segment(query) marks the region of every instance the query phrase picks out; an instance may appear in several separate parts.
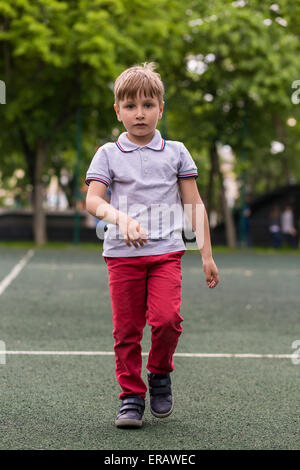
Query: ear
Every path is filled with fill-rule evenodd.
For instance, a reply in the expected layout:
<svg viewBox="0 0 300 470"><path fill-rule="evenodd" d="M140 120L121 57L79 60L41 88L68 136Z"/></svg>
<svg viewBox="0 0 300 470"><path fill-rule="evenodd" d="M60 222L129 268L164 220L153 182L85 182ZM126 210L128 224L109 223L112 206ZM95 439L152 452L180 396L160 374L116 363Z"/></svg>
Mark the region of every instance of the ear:
<svg viewBox="0 0 300 470"><path fill-rule="evenodd" d="M120 121L122 121L120 117L120 111L118 106L115 102L114 107L117 117L118 121L122 122Z"/></svg>
<svg viewBox="0 0 300 470"><path fill-rule="evenodd" d="M159 117L159 119L161 119L163 114L163 110L165 105L165 102L163 101L160 106Z"/></svg>

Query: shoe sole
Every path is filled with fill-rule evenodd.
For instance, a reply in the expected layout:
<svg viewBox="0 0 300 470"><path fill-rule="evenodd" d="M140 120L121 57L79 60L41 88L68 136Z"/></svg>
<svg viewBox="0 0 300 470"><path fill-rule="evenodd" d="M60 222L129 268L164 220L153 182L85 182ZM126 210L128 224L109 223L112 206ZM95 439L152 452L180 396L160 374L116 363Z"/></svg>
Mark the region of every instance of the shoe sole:
<svg viewBox="0 0 300 470"><path fill-rule="evenodd" d="M139 428L143 425L142 420L126 419L120 419L122 420L117 420L115 421L115 425L120 428Z"/></svg>
<svg viewBox="0 0 300 470"><path fill-rule="evenodd" d="M170 410L169 411L169 412L163 414L159 414L154 411L151 407L151 404L150 407L150 411L155 417L159 418L163 418L167 417L173 412L174 406L174 400L173 398L172 405L172 406Z"/></svg>

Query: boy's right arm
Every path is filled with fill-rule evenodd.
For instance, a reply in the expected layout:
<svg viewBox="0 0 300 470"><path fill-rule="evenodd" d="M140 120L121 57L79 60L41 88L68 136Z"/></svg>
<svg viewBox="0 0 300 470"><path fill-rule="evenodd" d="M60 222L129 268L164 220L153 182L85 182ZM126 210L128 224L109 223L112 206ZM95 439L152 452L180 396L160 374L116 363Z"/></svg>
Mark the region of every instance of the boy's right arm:
<svg viewBox="0 0 300 470"><path fill-rule="evenodd" d="M110 204L106 202L104 198L107 190L106 184L93 180L89 183L89 186L86 198L86 208L89 213L103 221L113 224L118 225L121 232L124 237L125 243L130 247L130 242L138 249L138 242L142 247L147 241L147 234L144 228L141 227L138 221L130 217L126 214L116 209Z"/></svg>

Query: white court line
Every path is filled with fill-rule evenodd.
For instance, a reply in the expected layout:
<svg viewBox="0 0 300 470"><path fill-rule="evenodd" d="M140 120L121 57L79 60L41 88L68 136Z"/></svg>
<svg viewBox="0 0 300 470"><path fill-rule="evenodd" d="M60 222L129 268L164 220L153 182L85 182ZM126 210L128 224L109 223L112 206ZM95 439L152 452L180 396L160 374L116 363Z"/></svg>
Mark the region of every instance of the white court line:
<svg viewBox="0 0 300 470"><path fill-rule="evenodd" d="M231 357L244 358L293 358L296 356L293 354L263 354L241 353L175 353L174 356L177 357L188 357L211 358L221 358L225 357L227 358ZM59 355L82 356L114 356L114 351L5 351L6 354L15 355ZM148 353L142 353L143 356L148 356Z"/></svg>
<svg viewBox="0 0 300 470"><path fill-rule="evenodd" d="M18 275L22 270L25 266L30 258L34 255L34 250L30 249L26 254L4 279L0 282L0 295L2 295L5 290Z"/></svg>
<svg viewBox="0 0 300 470"><path fill-rule="evenodd" d="M263 354L241 353L175 353L174 357L187 357L210 358L222 358L226 357L247 358L295 358L294 354ZM54 355L77 356L114 356L114 352L110 351L6 351L3 353L11 355ZM34 250L29 250L25 256L20 261L4 279L0 282L0 296L10 284L17 276L25 266L34 253ZM142 353L143 356L148 356L148 353Z"/></svg>

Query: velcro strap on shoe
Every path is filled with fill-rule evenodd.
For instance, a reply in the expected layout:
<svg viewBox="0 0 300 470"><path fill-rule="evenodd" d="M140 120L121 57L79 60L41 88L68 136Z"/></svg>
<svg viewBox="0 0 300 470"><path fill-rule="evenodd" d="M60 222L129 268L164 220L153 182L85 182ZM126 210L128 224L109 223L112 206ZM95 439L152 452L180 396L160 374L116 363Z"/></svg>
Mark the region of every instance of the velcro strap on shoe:
<svg viewBox="0 0 300 470"><path fill-rule="evenodd" d="M154 396L164 394L171 394L171 388L170 386L166 386L164 387L155 387L157 388L150 387L150 392L152 396Z"/></svg>
<svg viewBox="0 0 300 470"><path fill-rule="evenodd" d="M162 379L156 378L151 378L150 381L150 386L153 387L160 387L165 386L171 384L171 380L170 377L166 377L168 378L160 378Z"/></svg>
<svg viewBox="0 0 300 470"><path fill-rule="evenodd" d="M129 397L125 398L122 400L122 404L134 403L143 406L145 402L144 398L138 396L136 397Z"/></svg>
<svg viewBox="0 0 300 470"><path fill-rule="evenodd" d="M145 400L141 397L129 397L122 400L122 404L120 409L125 409L129 409L128 406L132 406L131 410L132 409L138 409L138 407L146 408L145 407ZM126 405L126 408L125 407Z"/></svg>
<svg viewBox="0 0 300 470"><path fill-rule="evenodd" d="M129 404L125 405L122 405L120 408L119 412L122 413L125 411L133 410L137 410L139 412L143 411L143 407L139 406L141 405L133 404Z"/></svg>

